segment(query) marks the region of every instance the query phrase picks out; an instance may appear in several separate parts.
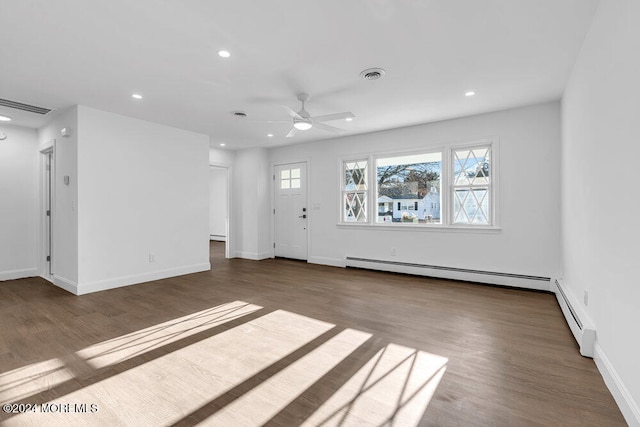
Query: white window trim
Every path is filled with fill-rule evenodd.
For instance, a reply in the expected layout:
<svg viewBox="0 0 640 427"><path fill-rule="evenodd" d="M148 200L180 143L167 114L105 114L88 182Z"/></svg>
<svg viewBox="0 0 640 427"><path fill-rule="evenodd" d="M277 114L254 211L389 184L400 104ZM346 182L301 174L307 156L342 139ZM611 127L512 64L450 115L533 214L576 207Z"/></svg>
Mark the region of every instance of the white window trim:
<svg viewBox="0 0 640 427"><path fill-rule="evenodd" d="M356 156L351 156L338 159L338 189L340 197L340 200L338 204L338 212L339 224L356 225L369 225L371 217L371 191L370 181L371 173L371 155L364 155ZM344 188L345 168L345 163L352 162L361 162L366 160L367 164L366 189L364 191L366 194L366 210L367 222L352 222L344 221L344 196L347 192ZM357 191L348 191L351 192L360 192L356 190Z"/></svg>
<svg viewBox="0 0 640 427"><path fill-rule="evenodd" d="M437 232L455 232L478 233L483 234L500 232L499 187L500 154L498 137L488 137L470 141L451 143L430 147L398 151L390 151L346 156L338 159L338 187L340 199L338 206L338 227L346 229L370 229ZM432 153L433 152L442 152L441 207L447 212L441 212L441 224L409 223L376 223L378 203L372 203L372 200L377 201L377 170L375 166L377 159L390 157ZM453 224L453 180L451 176L453 163L453 150L471 148L491 145L490 194L490 225ZM344 170L345 162L361 161L366 159L368 168L367 197L367 222L343 222Z"/></svg>
<svg viewBox="0 0 640 427"><path fill-rule="evenodd" d="M374 185L371 190L375 190L375 200L377 201L378 188L377 177L377 171L376 162L380 159L395 157L407 156L421 154L442 153L442 157L443 169L441 177L441 186L440 190L441 194L441 210L444 205L444 195L442 189L443 184L442 177L444 174L444 167L446 147L444 146L436 146L432 147L411 150L397 151L393 151L382 153L376 153L371 155L372 166L370 169L370 175ZM386 224L377 222L377 210L372 218L371 225L376 227L385 226L396 226L412 228L413 227L425 227L440 226L444 225L444 219L441 211L441 223L439 224L422 224L406 223Z"/></svg>
<svg viewBox="0 0 640 427"><path fill-rule="evenodd" d="M447 221L450 227L475 228L479 227L490 228L499 228L498 215L499 217L498 198L499 191L498 187L499 179L499 142L496 137L495 139L485 139L463 144L458 144L452 145L447 149L448 153L448 188L446 193L448 198ZM453 224L454 208L453 192L455 186L451 175L453 164L453 152L457 150L472 149L477 147L490 146L491 152L491 159L489 192L490 196L489 203L489 224L485 225L457 224Z"/></svg>

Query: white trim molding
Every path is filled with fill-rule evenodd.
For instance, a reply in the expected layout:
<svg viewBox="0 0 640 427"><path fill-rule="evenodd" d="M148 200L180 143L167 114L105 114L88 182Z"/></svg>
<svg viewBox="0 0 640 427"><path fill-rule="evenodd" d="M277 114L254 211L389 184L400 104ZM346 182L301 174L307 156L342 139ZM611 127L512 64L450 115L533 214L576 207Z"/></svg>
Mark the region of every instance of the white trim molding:
<svg viewBox="0 0 640 427"><path fill-rule="evenodd" d="M265 259L272 258L274 257L272 252L263 252L259 253L255 252L237 251L235 257L244 259L255 260L261 260Z"/></svg>
<svg viewBox="0 0 640 427"><path fill-rule="evenodd" d="M47 280L52 281L53 284L75 295L79 295L78 290L78 285L77 283L59 276L54 275L52 280L45 276L40 276Z"/></svg>
<svg viewBox="0 0 640 427"><path fill-rule="evenodd" d="M39 268L27 268L25 269L3 271L0 272L0 281L12 280L39 276Z"/></svg>
<svg viewBox="0 0 640 427"><path fill-rule="evenodd" d="M636 427L640 427L640 409L615 369L597 341L594 346L594 360L606 384L613 396L629 426Z"/></svg>
<svg viewBox="0 0 640 427"><path fill-rule="evenodd" d="M113 278L91 282L78 284L76 294L81 295L121 287L162 279L194 273L211 270L211 263L203 263L151 272Z"/></svg>
<svg viewBox="0 0 640 427"><path fill-rule="evenodd" d="M345 268L346 267L346 263L345 259L334 258L311 256L307 262L311 264L325 265L329 266Z"/></svg>

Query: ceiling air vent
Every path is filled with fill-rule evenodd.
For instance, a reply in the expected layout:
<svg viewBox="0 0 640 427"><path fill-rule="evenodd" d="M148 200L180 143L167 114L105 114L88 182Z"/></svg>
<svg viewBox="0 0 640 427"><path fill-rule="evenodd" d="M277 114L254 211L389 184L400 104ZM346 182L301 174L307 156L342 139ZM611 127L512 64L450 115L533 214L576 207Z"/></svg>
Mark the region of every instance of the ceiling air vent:
<svg viewBox="0 0 640 427"><path fill-rule="evenodd" d="M8 107L11 108L44 115L50 113L51 109L30 105L9 100L0 98L0 106Z"/></svg>
<svg viewBox="0 0 640 427"><path fill-rule="evenodd" d="M360 74L361 77L366 80L375 80L379 79L385 75L385 70L384 70L380 68L372 68L362 71Z"/></svg>

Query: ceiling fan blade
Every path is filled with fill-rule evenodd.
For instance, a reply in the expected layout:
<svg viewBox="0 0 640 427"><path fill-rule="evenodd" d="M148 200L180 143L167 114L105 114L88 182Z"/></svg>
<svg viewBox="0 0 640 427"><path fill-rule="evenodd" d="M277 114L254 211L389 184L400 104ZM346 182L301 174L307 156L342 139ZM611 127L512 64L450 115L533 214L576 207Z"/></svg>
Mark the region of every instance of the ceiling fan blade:
<svg viewBox="0 0 640 427"><path fill-rule="evenodd" d="M313 126L313 127L334 133L341 134L347 133L346 132L346 130L320 123L314 121Z"/></svg>
<svg viewBox="0 0 640 427"><path fill-rule="evenodd" d="M318 122L322 122L336 120L343 120L349 118L355 118L354 114L350 112L342 112L344 113L339 113L327 115L312 117L310 118L313 120Z"/></svg>
<svg viewBox="0 0 640 427"><path fill-rule="evenodd" d="M296 112L287 106L286 105L282 105L282 106L287 112L290 116L294 118L298 118L302 119L302 117Z"/></svg>
<svg viewBox="0 0 640 427"><path fill-rule="evenodd" d="M291 120L244 120L248 122L259 123L286 123L290 124L291 122Z"/></svg>
<svg viewBox="0 0 640 427"><path fill-rule="evenodd" d="M295 136L297 133L297 129L294 127L292 127L288 134L287 133L286 138L289 138Z"/></svg>

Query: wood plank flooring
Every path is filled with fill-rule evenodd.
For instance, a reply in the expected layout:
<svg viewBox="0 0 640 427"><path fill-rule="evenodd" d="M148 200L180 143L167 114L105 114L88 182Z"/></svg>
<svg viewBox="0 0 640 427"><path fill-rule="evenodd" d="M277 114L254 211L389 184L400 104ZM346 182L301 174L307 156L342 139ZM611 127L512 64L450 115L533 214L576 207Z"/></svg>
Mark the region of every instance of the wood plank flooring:
<svg viewBox="0 0 640 427"><path fill-rule="evenodd" d="M582 358L552 294L387 273L312 265L296 261L279 259L259 261L224 259L224 243L211 242L212 271L204 272L76 297L39 278L0 282L0 403L31 404L36 409L23 414L0 412L0 425L271 425L275 426L316 425L551 426L555 425L596 426L627 425L591 359Z"/></svg>

